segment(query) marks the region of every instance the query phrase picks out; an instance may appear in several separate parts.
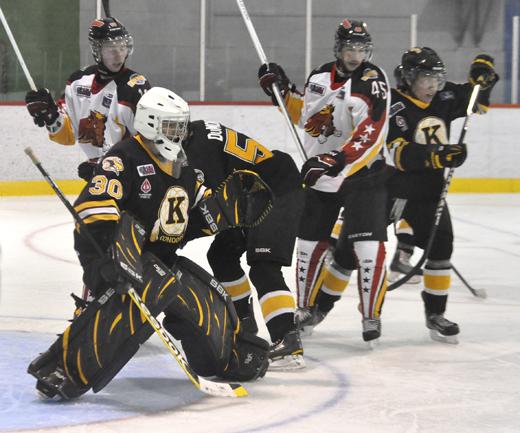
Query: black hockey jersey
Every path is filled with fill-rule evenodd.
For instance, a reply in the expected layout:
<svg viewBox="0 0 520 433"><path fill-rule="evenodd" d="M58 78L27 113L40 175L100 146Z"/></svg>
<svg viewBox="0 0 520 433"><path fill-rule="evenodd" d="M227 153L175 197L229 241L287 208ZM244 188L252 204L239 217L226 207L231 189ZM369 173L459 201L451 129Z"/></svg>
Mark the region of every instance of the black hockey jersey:
<svg viewBox="0 0 520 433"><path fill-rule="evenodd" d="M454 119L465 116L472 90L472 86L468 83L464 84L455 84L451 82L447 82L443 90L438 92L430 103L425 103L396 89L391 90L390 124L387 142L387 146L397 171L389 182L391 196L419 200L425 200L438 199L444 184L444 170L428 168L426 162L429 158L429 152L437 146L457 141L456 137L450 139L450 125ZM478 101L479 112L484 112L489 105L489 92L481 92Z"/></svg>
<svg viewBox="0 0 520 433"><path fill-rule="evenodd" d="M188 141L183 145L190 165L197 170L204 176L204 184L213 189L218 187L233 171L245 169L256 172L271 188L275 196L280 196L300 187L301 183L298 170L292 158L286 153L279 151L271 151L253 139L243 134L216 122L199 120L190 123L190 133Z"/></svg>
<svg viewBox="0 0 520 433"><path fill-rule="evenodd" d="M171 164L162 163L143 143L139 134L120 142L113 146L96 167L93 178L85 187L74 204L74 208L104 250L109 246L115 226L124 210L134 215L146 228L149 238L144 248L153 253L167 264L172 263L175 251L183 242L190 219L190 211L209 190L197 180L197 175L190 166L183 167L178 178L173 178ZM75 231L75 246L83 266L97 256L94 249L85 238ZM195 224L200 224L201 231L205 226L198 210L194 210L192 219Z"/></svg>

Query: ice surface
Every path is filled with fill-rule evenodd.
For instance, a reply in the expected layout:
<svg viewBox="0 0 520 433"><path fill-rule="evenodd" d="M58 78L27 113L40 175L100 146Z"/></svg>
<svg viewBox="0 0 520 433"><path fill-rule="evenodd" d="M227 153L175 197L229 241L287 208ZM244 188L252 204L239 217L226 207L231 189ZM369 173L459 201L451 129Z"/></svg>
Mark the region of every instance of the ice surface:
<svg viewBox="0 0 520 433"><path fill-rule="evenodd" d="M25 373L28 362L51 343L55 333L63 331L74 307L69 292L80 293L81 272L72 247L72 219L56 197L0 198L1 289L0 300L0 432L21 430L80 433L145 431L186 433L197 432L227 433L250 432L457 433L519 433L520 427L520 195L452 195L449 199L456 235L453 262L466 279L477 288L485 288L489 299L483 300L473 297L454 275L446 317L461 325L460 345L447 345L430 340L424 321L419 286L406 286L388 294L383 309L383 335L378 346L370 351L362 341L355 283L351 283L344 298L312 335L304 340L307 369L294 372L269 373L260 382L246 384L250 397L234 400L204 396L193 388L159 340L154 337L107 387L98 394L89 393L76 401L60 404L39 400L34 391L34 379ZM204 266L208 239L188 244L183 253ZM293 269L287 268L285 274L290 286L294 286ZM392 255L394 241L391 236L387 254ZM261 335L267 336L265 327L261 327Z"/></svg>

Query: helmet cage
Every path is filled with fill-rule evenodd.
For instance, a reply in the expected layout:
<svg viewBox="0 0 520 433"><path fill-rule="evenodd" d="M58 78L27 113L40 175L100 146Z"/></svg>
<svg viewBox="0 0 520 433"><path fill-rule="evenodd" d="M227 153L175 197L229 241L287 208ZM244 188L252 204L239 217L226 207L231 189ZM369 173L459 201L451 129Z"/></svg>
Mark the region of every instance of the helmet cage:
<svg viewBox="0 0 520 433"><path fill-rule="evenodd" d="M128 51L125 60L133 53L134 43L133 37L127 33L126 35L113 37L109 37L102 39L91 39L90 41L91 51L96 63L100 64L103 62L102 55L102 49L104 44L108 42L120 42L125 45Z"/></svg>
<svg viewBox="0 0 520 433"><path fill-rule="evenodd" d="M190 115L189 105L179 96L167 89L158 87L154 87L146 92L141 98L137 104L136 112L134 120L134 127L137 132L145 138L153 142L155 148L154 152L162 156L166 160L173 161L177 160L183 149L182 145L188 134Z"/></svg>
<svg viewBox="0 0 520 433"><path fill-rule="evenodd" d="M419 67L407 68L402 68L402 75L404 83L409 87L410 87L415 83L417 79L422 78L431 77L437 79L438 87L438 92L444 88L446 81L446 71L444 66L436 66L428 69Z"/></svg>

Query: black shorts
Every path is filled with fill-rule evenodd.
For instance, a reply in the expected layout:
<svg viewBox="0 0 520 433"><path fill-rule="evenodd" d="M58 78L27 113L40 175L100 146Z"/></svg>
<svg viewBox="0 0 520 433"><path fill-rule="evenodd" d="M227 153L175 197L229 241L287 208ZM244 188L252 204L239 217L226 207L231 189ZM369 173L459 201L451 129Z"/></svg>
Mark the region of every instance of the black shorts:
<svg viewBox="0 0 520 433"><path fill-rule="evenodd" d="M406 220L413 230L415 245L424 249L428 240L432 226L434 221L434 217L438 202L430 201L414 201L408 200L401 217ZM434 260L450 260L453 249L453 229L449 210L447 205L445 205L439 223L435 238L430 252L428 258Z"/></svg>
<svg viewBox="0 0 520 433"><path fill-rule="evenodd" d="M247 242L247 260L249 264L261 260L273 261L281 264L284 266L290 266L291 264L298 227L303 210L303 190L296 190L275 199L273 208L264 221L257 227L246 230Z"/></svg>

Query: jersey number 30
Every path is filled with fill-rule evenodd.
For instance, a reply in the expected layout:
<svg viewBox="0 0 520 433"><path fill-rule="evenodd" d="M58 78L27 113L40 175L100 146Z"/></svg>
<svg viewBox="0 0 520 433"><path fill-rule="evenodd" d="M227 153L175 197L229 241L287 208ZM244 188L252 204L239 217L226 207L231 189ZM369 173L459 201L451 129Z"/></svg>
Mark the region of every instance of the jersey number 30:
<svg viewBox="0 0 520 433"><path fill-rule="evenodd" d="M106 176L102 175L96 175L92 180L93 186L89 187L89 192L93 195L100 195L106 193L112 197L117 200L122 198L123 192L123 187L120 181L116 179L112 179L108 180Z"/></svg>

